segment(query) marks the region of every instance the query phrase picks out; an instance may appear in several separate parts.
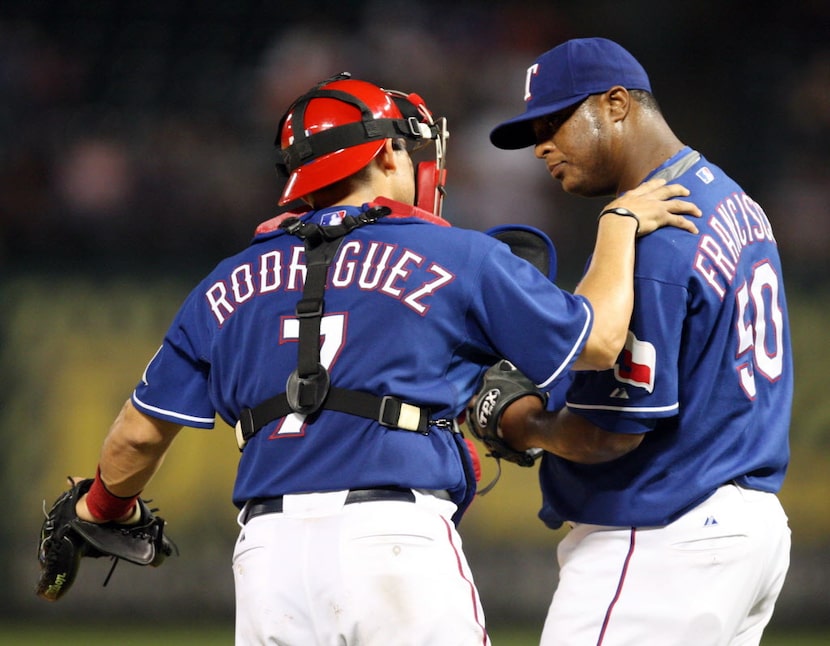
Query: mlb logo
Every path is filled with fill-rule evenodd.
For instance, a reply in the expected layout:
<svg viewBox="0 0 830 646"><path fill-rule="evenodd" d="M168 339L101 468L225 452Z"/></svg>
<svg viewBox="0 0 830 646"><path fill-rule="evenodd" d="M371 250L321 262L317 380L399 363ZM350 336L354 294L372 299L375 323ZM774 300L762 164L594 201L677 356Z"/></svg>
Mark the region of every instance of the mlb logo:
<svg viewBox="0 0 830 646"><path fill-rule="evenodd" d="M335 226L341 224L343 219L346 214L346 210L341 210L328 213L321 216L320 224L324 226Z"/></svg>
<svg viewBox="0 0 830 646"><path fill-rule="evenodd" d="M714 176L710 169L704 166L695 173L698 178L705 184L709 184L714 180Z"/></svg>

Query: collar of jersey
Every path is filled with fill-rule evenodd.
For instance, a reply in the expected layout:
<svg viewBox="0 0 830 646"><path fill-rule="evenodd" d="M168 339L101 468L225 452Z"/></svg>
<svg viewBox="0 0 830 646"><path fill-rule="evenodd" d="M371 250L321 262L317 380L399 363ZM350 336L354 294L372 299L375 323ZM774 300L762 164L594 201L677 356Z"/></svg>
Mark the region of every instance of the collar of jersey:
<svg viewBox="0 0 830 646"><path fill-rule="evenodd" d="M663 172L671 168L672 165L680 161L688 155L695 152L690 146L684 146L674 155L652 170L643 181L647 181L656 177L664 177L666 173ZM677 176L675 174L674 176L666 177L664 178L669 182Z"/></svg>
<svg viewBox="0 0 830 646"><path fill-rule="evenodd" d="M319 222L321 217L328 213L336 211L343 211L355 215L372 207L383 206L390 208L391 212L383 220L393 220L416 219L440 226L452 226L448 221L420 208L383 197L379 197L371 202L365 204L360 208L353 206L337 206L317 211L295 212L286 212L263 222L256 228L255 238L284 234L285 232L279 228L280 224L287 219L297 216L303 220Z"/></svg>

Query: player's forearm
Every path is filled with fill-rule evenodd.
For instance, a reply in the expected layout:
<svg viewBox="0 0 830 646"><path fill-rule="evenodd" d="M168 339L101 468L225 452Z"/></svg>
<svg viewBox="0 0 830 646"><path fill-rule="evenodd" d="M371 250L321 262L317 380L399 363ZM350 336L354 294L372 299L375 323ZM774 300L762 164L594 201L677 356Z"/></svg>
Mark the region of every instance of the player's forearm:
<svg viewBox="0 0 830 646"><path fill-rule="evenodd" d="M608 432L594 425L586 419L565 409L555 412L542 410L537 398L526 397L509 406L503 413L499 427L504 439L513 448L520 451L532 448L541 448L564 459L581 464L598 464L616 459L635 449L642 441L642 435L627 435Z"/></svg>
<svg viewBox="0 0 830 646"><path fill-rule="evenodd" d="M594 319L591 333L581 354L574 365L575 369L605 370L613 367L624 345L634 302L633 279L637 222L634 218L610 215L600 218L596 243L590 266L574 293L588 297L594 312Z"/></svg>
<svg viewBox="0 0 830 646"><path fill-rule="evenodd" d="M108 491L117 496L128 497L141 492L160 466L171 443L182 426L145 415L137 410L130 401L127 401L112 426L103 444L100 459L101 478Z"/></svg>

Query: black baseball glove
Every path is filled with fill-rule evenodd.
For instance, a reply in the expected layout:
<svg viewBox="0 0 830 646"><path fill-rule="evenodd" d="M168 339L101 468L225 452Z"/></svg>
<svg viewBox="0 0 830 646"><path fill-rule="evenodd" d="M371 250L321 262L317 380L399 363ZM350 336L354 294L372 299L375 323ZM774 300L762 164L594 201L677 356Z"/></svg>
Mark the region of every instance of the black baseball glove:
<svg viewBox="0 0 830 646"><path fill-rule="evenodd" d="M154 514L143 499L136 500L140 514L138 521L130 524L108 522L99 524L81 520L76 514L76 503L89 489L93 480L87 479L74 483L70 477L71 488L63 493L55 502L49 512L44 511L46 516L41 529L38 558L42 571L35 591L38 596L49 601L58 601L73 584L83 557L97 558L107 556L113 558L113 570L119 558L141 566L158 566L178 548L164 533L165 520Z"/></svg>
<svg viewBox="0 0 830 646"><path fill-rule="evenodd" d="M539 397L545 405L547 399L545 394L541 391L509 361L503 360L486 370L478 392L471 402L466 415L466 422L471 431L491 451L487 455L498 460L504 459L524 467L531 467L542 453L542 449L531 449L524 451L518 451L510 447L498 433L499 422L504 410L509 404L526 395L533 395Z"/></svg>

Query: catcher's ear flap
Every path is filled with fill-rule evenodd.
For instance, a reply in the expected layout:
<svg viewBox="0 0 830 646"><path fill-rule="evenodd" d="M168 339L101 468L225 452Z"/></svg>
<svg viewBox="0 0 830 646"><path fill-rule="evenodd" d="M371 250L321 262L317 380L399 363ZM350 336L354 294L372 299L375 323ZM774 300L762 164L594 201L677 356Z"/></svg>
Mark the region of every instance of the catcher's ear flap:
<svg viewBox="0 0 830 646"><path fill-rule="evenodd" d="M531 263L542 273L548 277L551 282L555 281L557 273L557 258L555 248L550 238L543 231L528 225L510 224L497 226L485 231L486 234L500 240L508 245L513 253Z"/></svg>

